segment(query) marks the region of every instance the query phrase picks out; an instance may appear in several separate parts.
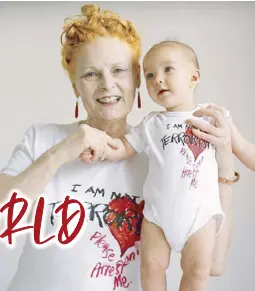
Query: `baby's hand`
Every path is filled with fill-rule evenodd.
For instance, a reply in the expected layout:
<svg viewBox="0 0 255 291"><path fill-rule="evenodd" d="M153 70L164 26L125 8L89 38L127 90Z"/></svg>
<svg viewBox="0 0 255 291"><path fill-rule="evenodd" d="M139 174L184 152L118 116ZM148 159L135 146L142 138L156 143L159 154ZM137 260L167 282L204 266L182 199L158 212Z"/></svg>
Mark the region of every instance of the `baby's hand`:
<svg viewBox="0 0 255 291"><path fill-rule="evenodd" d="M116 148L113 148L108 145L107 144L105 148L104 148L100 157L93 157L93 150L89 149L88 149L85 151L80 155L80 159L84 161L86 163L96 162L99 161L103 161L107 159L106 157L113 155L113 152L117 150Z"/></svg>
<svg viewBox="0 0 255 291"><path fill-rule="evenodd" d="M80 156L80 159L86 163L91 163L92 161L92 155L93 157L92 151L91 149L87 149L87 150L83 152Z"/></svg>

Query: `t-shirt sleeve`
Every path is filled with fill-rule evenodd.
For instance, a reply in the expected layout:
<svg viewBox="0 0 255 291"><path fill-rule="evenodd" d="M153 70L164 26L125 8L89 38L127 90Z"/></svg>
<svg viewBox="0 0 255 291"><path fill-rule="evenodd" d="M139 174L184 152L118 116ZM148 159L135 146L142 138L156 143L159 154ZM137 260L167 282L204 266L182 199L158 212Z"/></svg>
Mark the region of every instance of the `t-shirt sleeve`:
<svg viewBox="0 0 255 291"><path fill-rule="evenodd" d="M33 151L35 135L34 127L30 126L26 131L24 134L22 139L20 143L16 145L13 151L8 163L0 172L2 174L7 174L12 176L16 176L22 172L31 165L34 159L34 151Z"/></svg>
<svg viewBox="0 0 255 291"><path fill-rule="evenodd" d="M125 135L126 140L128 141L130 145L134 148L137 153L140 153L144 151L147 146L146 138L146 134L145 127L146 129L147 118L145 117L138 125L132 128L131 129L129 133Z"/></svg>
<svg viewBox="0 0 255 291"><path fill-rule="evenodd" d="M230 111L226 109L225 112L226 110L226 115L231 121L232 119L232 117Z"/></svg>

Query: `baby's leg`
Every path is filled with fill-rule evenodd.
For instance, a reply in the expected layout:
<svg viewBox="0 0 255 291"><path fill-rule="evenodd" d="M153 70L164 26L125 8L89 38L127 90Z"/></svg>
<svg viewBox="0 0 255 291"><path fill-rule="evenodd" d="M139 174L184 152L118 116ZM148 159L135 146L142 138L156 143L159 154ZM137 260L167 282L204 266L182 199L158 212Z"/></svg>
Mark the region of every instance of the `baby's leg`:
<svg viewBox="0 0 255 291"><path fill-rule="evenodd" d="M227 254L229 247L232 233L233 225L233 199L232 190L231 186L224 184L220 184L220 196L221 204L223 211L225 215L224 223L220 232L216 238L216 243L214 251L211 269L210 274L212 276L219 276L223 273L225 265Z"/></svg>
<svg viewBox="0 0 255 291"><path fill-rule="evenodd" d="M163 232L157 225L151 222L144 218L143 220L141 234L141 275L142 291L167 291L166 276L165 272L168 267L170 259L171 250Z"/></svg>
<svg viewBox="0 0 255 291"><path fill-rule="evenodd" d="M179 291L202 291L206 290L207 283L210 273L210 269L215 245L216 233L216 222L213 217L209 222L189 238L184 247L182 251L181 265L183 272Z"/></svg>

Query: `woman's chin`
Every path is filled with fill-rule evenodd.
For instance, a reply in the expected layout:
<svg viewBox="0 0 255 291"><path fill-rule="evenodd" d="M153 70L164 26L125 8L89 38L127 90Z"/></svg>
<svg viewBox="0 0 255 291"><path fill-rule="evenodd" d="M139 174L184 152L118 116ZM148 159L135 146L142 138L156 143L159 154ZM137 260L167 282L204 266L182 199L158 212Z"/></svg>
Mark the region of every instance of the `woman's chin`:
<svg viewBox="0 0 255 291"><path fill-rule="evenodd" d="M102 106L100 112L102 114L100 114L103 120L107 120L108 121L117 119L121 119L125 117L127 117L126 116L128 112L126 108L123 108L123 104L121 107L120 104L118 104L114 106Z"/></svg>
<svg viewBox="0 0 255 291"><path fill-rule="evenodd" d="M105 112L101 115L101 119L106 120L104 121L119 120L125 117L126 116L123 111L112 111L114 110Z"/></svg>

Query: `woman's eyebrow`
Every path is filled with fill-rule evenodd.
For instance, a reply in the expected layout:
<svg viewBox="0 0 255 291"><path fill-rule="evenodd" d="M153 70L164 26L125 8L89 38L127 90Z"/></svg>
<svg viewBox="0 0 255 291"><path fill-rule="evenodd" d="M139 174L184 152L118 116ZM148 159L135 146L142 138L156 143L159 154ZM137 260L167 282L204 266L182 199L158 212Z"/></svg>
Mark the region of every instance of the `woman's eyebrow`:
<svg viewBox="0 0 255 291"><path fill-rule="evenodd" d="M95 66L89 65L88 66L84 66L83 65L82 70L84 69L93 68L97 68Z"/></svg>

